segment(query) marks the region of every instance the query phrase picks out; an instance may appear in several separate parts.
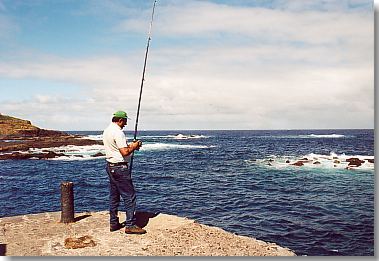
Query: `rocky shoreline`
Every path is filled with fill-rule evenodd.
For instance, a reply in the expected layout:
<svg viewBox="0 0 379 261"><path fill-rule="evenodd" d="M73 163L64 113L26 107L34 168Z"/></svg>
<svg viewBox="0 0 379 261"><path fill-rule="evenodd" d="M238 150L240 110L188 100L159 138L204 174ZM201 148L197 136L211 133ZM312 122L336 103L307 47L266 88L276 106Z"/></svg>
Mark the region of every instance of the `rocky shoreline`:
<svg viewBox="0 0 379 261"><path fill-rule="evenodd" d="M102 142L85 138L79 135L73 135L60 131L42 129L32 125L30 121L20 119L13 117L0 114L0 160L13 159L13 160L28 159L50 159L66 155L49 149L54 148L71 145L78 146L102 145ZM33 149L42 149L42 151L36 151ZM104 155L95 155L99 157Z"/></svg>
<svg viewBox="0 0 379 261"><path fill-rule="evenodd" d="M28 138L30 139L19 141L5 141L0 139L0 160L13 159L13 160L28 159L48 159L55 158L61 156L65 156L65 154L57 152L49 149L52 148L57 148L63 146L73 145L78 146L102 145L101 141L86 139L81 136L75 135L70 135L66 136L44 137ZM44 149L41 151L36 151L32 149ZM97 156L105 156L102 154L100 155L94 155Z"/></svg>
<svg viewBox="0 0 379 261"><path fill-rule="evenodd" d="M244 236L235 235L222 229L201 224L188 218L160 213L137 212L137 224L148 231L143 235L127 235L121 230L109 233L109 216L107 210L98 212L76 213L75 222L67 224L60 223L60 212L52 212L0 218L0 256L140 256L295 256L296 254L288 248L284 248L274 243L270 243ZM124 216L120 214L120 219L123 220Z"/></svg>

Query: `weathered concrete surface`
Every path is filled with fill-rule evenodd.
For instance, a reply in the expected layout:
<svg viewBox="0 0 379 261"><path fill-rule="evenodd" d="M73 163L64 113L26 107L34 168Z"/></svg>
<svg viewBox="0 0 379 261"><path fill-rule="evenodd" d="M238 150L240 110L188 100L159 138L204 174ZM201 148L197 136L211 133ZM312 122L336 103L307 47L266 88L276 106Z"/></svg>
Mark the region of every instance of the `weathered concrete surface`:
<svg viewBox="0 0 379 261"><path fill-rule="evenodd" d="M0 255L15 256L127 256L252 256L295 256L292 251L272 243L268 243L248 237L235 235L219 228L203 225L189 219L165 214L155 214L143 212L137 213L138 224L146 229L147 233L143 235L127 235L121 230L114 232L109 232L109 216L107 211L76 214L76 222L69 224L59 223L60 217L60 212L55 212L0 218ZM81 237L93 239L95 245L91 242L88 247L73 249L65 249L65 240L69 238L76 239ZM120 215L120 220L124 220L124 215Z"/></svg>

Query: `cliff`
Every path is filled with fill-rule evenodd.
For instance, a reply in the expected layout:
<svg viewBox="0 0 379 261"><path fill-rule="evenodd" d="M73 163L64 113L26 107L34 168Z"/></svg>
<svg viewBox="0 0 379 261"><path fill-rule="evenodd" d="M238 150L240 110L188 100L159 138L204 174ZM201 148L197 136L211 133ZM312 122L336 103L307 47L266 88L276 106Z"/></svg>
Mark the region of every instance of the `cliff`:
<svg viewBox="0 0 379 261"><path fill-rule="evenodd" d="M32 125L30 121L17 118L5 115L0 114L0 139L21 139L35 137L58 136L64 136L69 135L61 131L48 130L42 129Z"/></svg>
<svg viewBox="0 0 379 261"><path fill-rule="evenodd" d="M30 121L0 114L0 160L13 159L49 159L65 155L54 151L49 148L71 145L82 146L101 144L103 142L87 139L79 135L72 135L59 131L42 129L31 124ZM32 150L38 148L43 148L44 152L36 152Z"/></svg>

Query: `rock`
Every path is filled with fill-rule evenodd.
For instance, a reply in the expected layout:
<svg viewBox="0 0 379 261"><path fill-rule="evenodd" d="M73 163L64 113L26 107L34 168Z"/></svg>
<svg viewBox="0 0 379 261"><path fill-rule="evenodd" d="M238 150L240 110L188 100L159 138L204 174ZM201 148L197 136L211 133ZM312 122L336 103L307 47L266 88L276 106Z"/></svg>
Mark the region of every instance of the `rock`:
<svg viewBox="0 0 379 261"><path fill-rule="evenodd" d="M321 164L321 162L317 161L316 161L312 164Z"/></svg>
<svg viewBox="0 0 379 261"><path fill-rule="evenodd" d="M106 155L100 152L97 153L91 156L94 157L99 157L104 156Z"/></svg>
<svg viewBox="0 0 379 261"><path fill-rule="evenodd" d="M1 115L0 113L0 160L11 159L47 159L65 155L61 153L56 153L48 150L48 148L71 145L79 146L94 145L101 145L102 141L86 139L79 135L72 135L59 131L41 129L32 125L30 121L20 119L9 116ZM47 148L42 151L44 153L32 153L28 150L32 148Z"/></svg>
<svg viewBox="0 0 379 261"><path fill-rule="evenodd" d="M32 137L59 136L68 136L69 134L59 131L41 129L33 125L32 125L30 121L17 118L5 115L0 114L0 139L20 139Z"/></svg>
<svg viewBox="0 0 379 261"><path fill-rule="evenodd" d="M342 163L338 160L334 160L333 163L337 164Z"/></svg>
<svg viewBox="0 0 379 261"><path fill-rule="evenodd" d="M65 154L52 152L52 151L47 152L49 153L31 153L27 152L23 153L19 152L14 152L0 155L0 160L10 159L14 160L33 159L46 159L53 158L61 156L65 156Z"/></svg>
<svg viewBox="0 0 379 261"><path fill-rule="evenodd" d="M290 161L288 160L286 160L286 163L290 163Z"/></svg>
<svg viewBox="0 0 379 261"><path fill-rule="evenodd" d="M47 148L64 146L69 145L83 146L90 145L96 145L96 144L100 145L103 143L100 141L92 140L80 138L77 136L69 135L71 136L57 137L41 137L33 138L24 141L6 142L0 140L0 153L8 152L13 151L27 151L31 148Z"/></svg>
<svg viewBox="0 0 379 261"><path fill-rule="evenodd" d="M15 152L1 155L0 156L0 160L11 159L18 160L23 159L27 159L31 158L30 154L26 153Z"/></svg>
<svg viewBox="0 0 379 261"><path fill-rule="evenodd" d="M96 246L96 243L93 241L91 236L86 235L78 238L66 238L64 244L65 248L70 249L74 249L87 247L91 247Z"/></svg>
<svg viewBox="0 0 379 261"><path fill-rule="evenodd" d="M296 161L298 162L292 164L290 165L298 166L302 166L305 164L301 161Z"/></svg>
<svg viewBox="0 0 379 261"><path fill-rule="evenodd" d="M46 159L49 158L53 158L61 156L65 156L63 155L65 154L59 153L60 154L50 151L46 154L43 154L43 157L41 157Z"/></svg>
<svg viewBox="0 0 379 261"><path fill-rule="evenodd" d="M374 159L364 159L366 160L370 163L374 163Z"/></svg>
<svg viewBox="0 0 379 261"><path fill-rule="evenodd" d="M345 162L349 162L348 166L354 166L358 167L362 165L362 163L366 162L363 160L358 159L360 158L350 158L345 160L347 161Z"/></svg>

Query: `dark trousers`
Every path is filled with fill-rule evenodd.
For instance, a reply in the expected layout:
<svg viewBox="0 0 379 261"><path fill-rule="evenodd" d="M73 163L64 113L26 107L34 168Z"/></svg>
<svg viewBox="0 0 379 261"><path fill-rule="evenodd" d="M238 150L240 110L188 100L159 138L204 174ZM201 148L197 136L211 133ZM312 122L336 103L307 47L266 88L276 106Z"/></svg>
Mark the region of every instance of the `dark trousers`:
<svg viewBox="0 0 379 261"><path fill-rule="evenodd" d="M129 170L127 165L110 166L110 164L107 164L106 170L109 177L110 185L109 210L110 208L110 225L113 226L117 225L119 222L118 213L118 209L120 202L120 197L122 197L124 204L126 212L126 227L135 225L136 221L135 215L136 205L136 195L134 187L132 182L130 170Z"/></svg>

